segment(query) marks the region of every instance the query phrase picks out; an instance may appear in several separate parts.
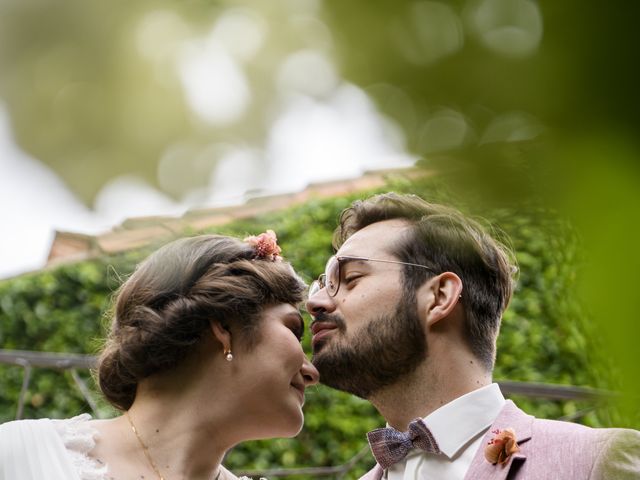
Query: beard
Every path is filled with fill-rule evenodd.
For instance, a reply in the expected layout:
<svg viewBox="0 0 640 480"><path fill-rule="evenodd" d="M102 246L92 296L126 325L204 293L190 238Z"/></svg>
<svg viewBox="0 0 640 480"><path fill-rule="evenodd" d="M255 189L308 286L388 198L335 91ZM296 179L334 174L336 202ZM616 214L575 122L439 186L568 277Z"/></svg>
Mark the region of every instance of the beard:
<svg viewBox="0 0 640 480"><path fill-rule="evenodd" d="M316 321L333 322L337 327L336 334L342 337L342 341L338 338L321 343L315 349L312 362L320 374L320 382L330 387L353 394L365 400L381 389L393 384L414 371L427 355L427 348L425 334L418 314L415 293L405 293L398 303L394 312L376 317L363 326L356 338L345 340L346 324L343 318L338 315L320 314L316 317Z"/></svg>

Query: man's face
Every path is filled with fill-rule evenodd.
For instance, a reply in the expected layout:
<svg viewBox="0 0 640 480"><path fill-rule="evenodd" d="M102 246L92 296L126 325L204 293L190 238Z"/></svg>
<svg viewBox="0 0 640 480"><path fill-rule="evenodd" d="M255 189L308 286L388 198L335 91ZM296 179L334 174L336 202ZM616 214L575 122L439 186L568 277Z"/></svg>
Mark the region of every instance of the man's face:
<svg viewBox="0 0 640 480"><path fill-rule="evenodd" d="M335 296L331 296L325 287L308 299L307 308L314 318L312 325L313 364L319 369L321 382L329 386L352 393L366 399L380 389L394 383L404 375L411 373L426 356L426 340L416 306L415 293L404 290L402 265L372 261L346 259L340 262L339 288ZM351 256L394 261L400 260L390 253L408 227L406 222L399 220L388 220L370 225L352 235L337 252L337 256Z"/></svg>

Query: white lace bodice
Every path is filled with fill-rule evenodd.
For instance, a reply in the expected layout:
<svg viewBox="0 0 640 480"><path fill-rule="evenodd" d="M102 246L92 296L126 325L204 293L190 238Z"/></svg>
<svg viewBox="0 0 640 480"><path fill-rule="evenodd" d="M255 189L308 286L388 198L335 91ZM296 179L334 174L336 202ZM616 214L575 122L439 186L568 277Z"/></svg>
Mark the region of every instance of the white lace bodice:
<svg viewBox="0 0 640 480"><path fill-rule="evenodd" d="M107 473L108 469L107 465L89 456L89 452L95 447L95 439L98 433L88 422L91 418L90 414L85 413L69 419L61 420L53 420L54 428L62 440L68 452L75 469L78 473L81 480L108 480ZM253 480L248 477L244 476L237 480ZM259 480L268 480L262 478Z"/></svg>
<svg viewBox="0 0 640 480"><path fill-rule="evenodd" d="M87 454L95 447L95 438L97 434L96 430L90 426L88 422L92 417L86 413L69 419L52 421L58 434L61 438L68 452L75 469L78 473L81 480L107 480L107 466L94 459Z"/></svg>

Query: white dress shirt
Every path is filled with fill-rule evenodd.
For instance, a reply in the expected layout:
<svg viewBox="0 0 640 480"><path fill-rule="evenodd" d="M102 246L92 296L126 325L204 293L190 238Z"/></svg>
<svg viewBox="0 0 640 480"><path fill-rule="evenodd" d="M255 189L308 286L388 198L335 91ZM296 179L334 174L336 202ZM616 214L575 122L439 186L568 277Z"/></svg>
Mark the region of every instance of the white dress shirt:
<svg viewBox="0 0 640 480"><path fill-rule="evenodd" d="M437 442L442 454L430 454L418 449L412 449L404 460L393 465L385 473L384 479L392 480L420 480L424 479L443 480L463 480L481 443L484 434L495 420L506 402L497 384L494 383L464 395L439 408L423 419Z"/></svg>

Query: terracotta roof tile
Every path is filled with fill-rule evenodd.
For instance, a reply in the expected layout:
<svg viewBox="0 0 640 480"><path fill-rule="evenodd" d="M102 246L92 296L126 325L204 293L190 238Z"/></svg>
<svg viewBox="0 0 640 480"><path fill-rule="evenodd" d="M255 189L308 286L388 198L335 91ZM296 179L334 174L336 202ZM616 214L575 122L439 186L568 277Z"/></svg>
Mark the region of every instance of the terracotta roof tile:
<svg viewBox="0 0 640 480"><path fill-rule="evenodd" d="M169 239L178 235L186 230L199 231L226 224L234 220L250 218L287 208L307 201L313 198L324 198L340 196L384 186L388 181L389 175L397 175L407 178L414 178L425 175L424 170L413 168L367 172L358 178L310 184L305 190L299 192L251 198L242 205L190 210L181 217L151 216L126 219L122 224L103 234L93 236L69 232L57 232L49 254L48 265L61 262L74 261L127 251L145 246L163 239Z"/></svg>

